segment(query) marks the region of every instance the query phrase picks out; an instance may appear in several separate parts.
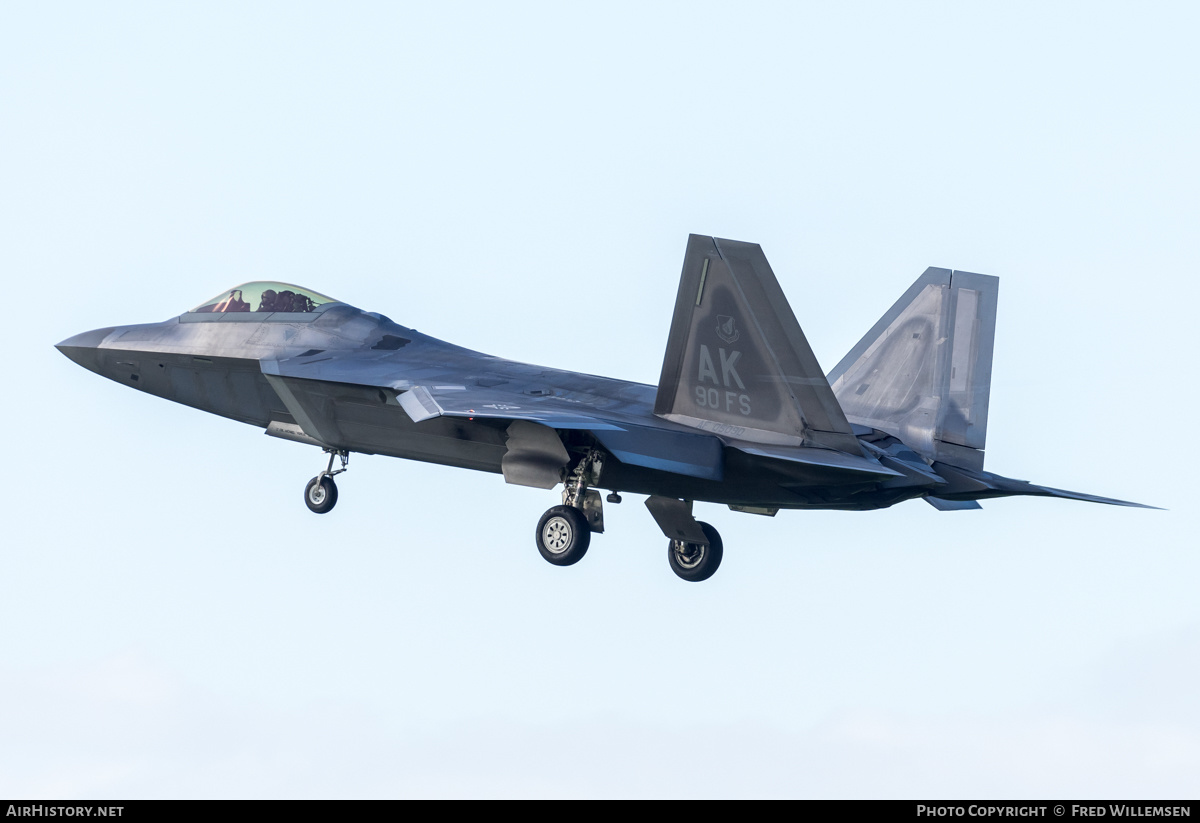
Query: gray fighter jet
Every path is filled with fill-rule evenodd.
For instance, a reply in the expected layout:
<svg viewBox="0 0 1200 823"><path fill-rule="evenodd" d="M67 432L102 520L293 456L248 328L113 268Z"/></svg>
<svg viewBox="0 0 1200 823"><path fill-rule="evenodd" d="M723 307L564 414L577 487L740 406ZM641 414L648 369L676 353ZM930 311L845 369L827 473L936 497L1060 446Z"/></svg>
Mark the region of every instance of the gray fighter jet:
<svg viewBox="0 0 1200 823"><path fill-rule="evenodd" d="M980 508L980 499L1018 495L1058 497L1120 505L1138 504L1040 486L983 471L998 286L997 277L937 268L928 268L828 375L822 371L759 245L695 235L689 239L659 384L651 386L513 362L446 343L312 291L281 283L248 282L166 322L98 329L66 339L56 347L83 367L133 388L262 428L270 435L319 447L329 455L328 466L307 484L304 501L313 512L328 513L338 500L334 477L345 470L350 452L381 454L499 473L510 483L546 489L563 486L561 503L544 513L535 531L538 550L551 564L570 566L585 556L593 532L604 532L601 488L613 504L625 493L648 495L646 506L668 540L671 570L686 581L706 580L718 569L724 549L717 530L693 517L692 501L719 503L741 512L773 516L781 509L876 509L918 497L942 511Z"/></svg>

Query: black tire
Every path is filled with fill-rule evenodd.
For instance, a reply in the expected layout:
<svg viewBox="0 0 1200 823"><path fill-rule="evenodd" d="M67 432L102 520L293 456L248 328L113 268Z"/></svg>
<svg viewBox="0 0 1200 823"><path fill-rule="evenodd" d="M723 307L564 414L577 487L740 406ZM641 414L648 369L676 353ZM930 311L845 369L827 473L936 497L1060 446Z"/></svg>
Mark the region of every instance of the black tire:
<svg viewBox="0 0 1200 823"><path fill-rule="evenodd" d="M709 579L719 568L723 554L723 546L721 538L716 529L707 523L698 522L709 542L708 546L671 540L668 549L668 558L672 571L681 578L690 582L699 582Z"/></svg>
<svg viewBox="0 0 1200 823"><path fill-rule="evenodd" d="M576 508L564 505L551 508L541 518L537 527L535 538L539 552L550 563L560 566L572 565L582 559L589 547L591 531L584 514Z"/></svg>
<svg viewBox="0 0 1200 823"><path fill-rule="evenodd" d="M314 513L323 514L333 509L338 499L338 490L332 478L326 475L315 477L308 482L305 491L305 502L308 508Z"/></svg>

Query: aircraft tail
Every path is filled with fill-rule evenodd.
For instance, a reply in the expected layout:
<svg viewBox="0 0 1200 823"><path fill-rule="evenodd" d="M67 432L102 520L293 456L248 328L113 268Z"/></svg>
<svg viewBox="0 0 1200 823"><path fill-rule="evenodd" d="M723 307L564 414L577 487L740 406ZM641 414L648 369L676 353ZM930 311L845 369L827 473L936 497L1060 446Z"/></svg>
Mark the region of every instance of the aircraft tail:
<svg viewBox="0 0 1200 823"><path fill-rule="evenodd" d="M861 456L862 450L759 245L691 234L688 244L654 409L656 415L734 440L781 446L820 446Z"/></svg>
<svg viewBox="0 0 1200 823"><path fill-rule="evenodd" d="M982 470L987 424L999 278L991 276L929 267L828 375L834 393L850 422L885 431L932 460L977 471Z"/></svg>

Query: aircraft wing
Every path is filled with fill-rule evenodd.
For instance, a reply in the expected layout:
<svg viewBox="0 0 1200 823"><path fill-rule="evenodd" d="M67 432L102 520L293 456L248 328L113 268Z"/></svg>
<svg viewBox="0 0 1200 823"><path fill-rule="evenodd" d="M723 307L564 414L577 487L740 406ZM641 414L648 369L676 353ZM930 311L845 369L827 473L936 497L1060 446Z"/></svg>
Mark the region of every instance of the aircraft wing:
<svg viewBox="0 0 1200 823"><path fill-rule="evenodd" d="M531 370L523 364L503 364L520 373L497 375L488 371L492 359L482 354L466 368L460 364L416 366L394 360L392 352L354 351L345 353L316 352L311 355L260 361L261 370L269 377L326 382L379 389L394 397L414 422L441 416L509 420L528 420L560 429L602 429L615 427L634 398L600 397L586 392L560 391L549 385L544 370Z"/></svg>
<svg viewBox="0 0 1200 823"><path fill-rule="evenodd" d="M459 384L415 385L398 395L397 399L414 423L440 416L510 420L524 420L541 423L555 429L582 429L595 431L620 429L617 423L591 410L581 402L554 396L528 396L500 391L493 387L470 387Z"/></svg>
<svg viewBox="0 0 1200 823"><path fill-rule="evenodd" d="M318 442L333 442L334 437L320 433L336 431L337 403L327 402L328 393L315 388L323 383L368 387L385 392L384 400L391 396L414 424L440 417L493 420L510 423L510 437L531 435L528 427L511 428L514 423L537 424L551 429L588 431L621 462L705 479L720 480L723 475L723 444L717 436L694 432L638 412L640 397L601 397L584 391L556 391L538 381L501 381L502 385L479 385L496 382L488 377L450 380L443 369L427 374L408 372L405 379L398 379L396 366L381 358L353 354L319 358L293 358L261 361L261 368L303 429ZM644 391L652 396L653 388L622 383L617 394ZM412 378L429 379L415 385Z"/></svg>
<svg viewBox="0 0 1200 823"><path fill-rule="evenodd" d="M872 459L822 448L766 446L729 439L657 418L650 413L654 387L616 382L602 395L587 391L590 381L606 380L565 373L548 378L558 382L580 381L565 390L550 387L544 382L516 379L495 385L496 380L457 373L458 380L449 379L444 368L423 373L401 370L385 356L356 354L325 355L261 361L261 367L301 427L317 442L338 442L336 389L320 389L321 385L338 384L376 389L401 407L414 424L437 418L488 419L500 422L537 424L557 431L587 431L619 460L632 465L716 481L723 479L725 446L756 457L880 477L897 474ZM526 437L532 430L525 427L510 430L510 439L519 431ZM529 448L544 450L545 443Z"/></svg>
<svg viewBox="0 0 1200 823"><path fill-rule="evenodd" d="M765 446L665 427L655 420L651 426L620 420L617 414L607 418L561 398L534 398L531 405L523 399L509 401L487 402L487 391L469 390L461 385L432 387L414 387L398 399L414 422L441 415L474 418L483 417L532 421L557 429L579 429L591 431L603 445L623 462L692 476L720 479L721 449L724 444L748 454L793 463L838 469L880 477L901 475L871 459L822 448Z"/></svg>

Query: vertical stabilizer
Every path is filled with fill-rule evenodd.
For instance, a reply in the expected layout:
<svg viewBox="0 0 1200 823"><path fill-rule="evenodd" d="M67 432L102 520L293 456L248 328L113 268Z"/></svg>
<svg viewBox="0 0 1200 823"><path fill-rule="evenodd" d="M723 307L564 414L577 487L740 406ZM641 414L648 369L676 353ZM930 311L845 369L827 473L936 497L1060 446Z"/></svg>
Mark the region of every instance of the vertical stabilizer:
<svg viewBox="0 0 1200 823"><path fill-rule="evenodd" d="M759 245L694 235L689 240L655 404L655 415L734 439L786 446L815 445L861 455L861 449Z"/></svg>
<svg viewBox="0 0 1200 823"><path fill-rule="evenodd" d="M850 421L890 433L930 459L977 470L982 468L986 434L999 278L991 276L930 267L839 363L828 376L836 396Z"/></svg>

